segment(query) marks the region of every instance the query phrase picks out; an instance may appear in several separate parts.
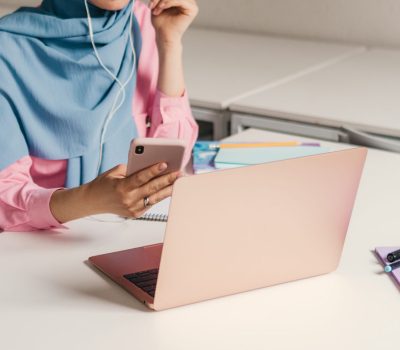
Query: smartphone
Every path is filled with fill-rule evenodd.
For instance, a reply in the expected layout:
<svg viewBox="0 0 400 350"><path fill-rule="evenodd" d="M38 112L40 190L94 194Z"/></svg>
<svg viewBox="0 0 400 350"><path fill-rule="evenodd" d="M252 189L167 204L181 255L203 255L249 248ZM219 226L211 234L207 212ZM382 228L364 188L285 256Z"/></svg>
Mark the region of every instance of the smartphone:
<svg viewBox="0 0 400 350"><path fill-rule="evenodd" d="M137 138L132 140L129 153L127 169L127 177L139 171L143 170L156 164L164 162L167 163L168 167L161 175L181 170L184 166L183 161L186 147L186 143L184 141L175 139L155 138Z"/></svg>

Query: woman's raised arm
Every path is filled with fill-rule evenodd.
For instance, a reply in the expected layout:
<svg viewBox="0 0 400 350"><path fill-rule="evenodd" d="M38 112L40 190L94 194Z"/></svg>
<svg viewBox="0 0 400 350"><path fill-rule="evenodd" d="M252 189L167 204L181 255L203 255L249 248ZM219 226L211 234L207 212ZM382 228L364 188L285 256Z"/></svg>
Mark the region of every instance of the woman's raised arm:
<svg viewBox="0 0 400 350"><path fill-rule="evenodd" d="M155 28L160 28L163 20L162 16L156 19L153 14L153 27L151 10L138 0L135 4L135 14L142 32L143 43L139 63L137 87L133 105L134 115L140 136L180 139L186 141L187 149L185 156L185 163L189 161L192 148L198 136L198 127L193 117L187 92L184 85L182 62L182 53L181 36L175 36L176 47L169 46L173 37L157 34ZM182 35L190 23L185 21L181 30ZM176 31L175 26L171 26L171 30ZM165 38L166 42L162 41L161 37Z"/></svg>

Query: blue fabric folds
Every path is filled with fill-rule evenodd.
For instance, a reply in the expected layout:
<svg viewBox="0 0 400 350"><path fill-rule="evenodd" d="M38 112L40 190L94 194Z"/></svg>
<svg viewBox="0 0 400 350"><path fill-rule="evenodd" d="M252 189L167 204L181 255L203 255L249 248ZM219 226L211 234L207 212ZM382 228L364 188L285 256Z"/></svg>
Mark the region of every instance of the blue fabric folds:
<svg viewBox="0 0 400 350"><path fill-rule="evenodd" d="M68 160L66 187L75 187L95 179L100 149L100 140L102 128L120 88L100 65L93 51L90 40L84 0L44 0L39 8L22 8L0 20L0 171L24 156L29 155L50 160ZM136 68L141 48L140 28L134 16L132 29L130 27L130 17L134 1L120 11L105 11L89 5L93 23L94 40L104 64L124 83L132 72L133 58L128 31L132 30L137 60ZM110 122L106 132L100 172L105 171L120 163L126 163L130 142L136 135L136 127L133 120L131 104L136 84L136 74L127 86L125 102Z"/></svg>

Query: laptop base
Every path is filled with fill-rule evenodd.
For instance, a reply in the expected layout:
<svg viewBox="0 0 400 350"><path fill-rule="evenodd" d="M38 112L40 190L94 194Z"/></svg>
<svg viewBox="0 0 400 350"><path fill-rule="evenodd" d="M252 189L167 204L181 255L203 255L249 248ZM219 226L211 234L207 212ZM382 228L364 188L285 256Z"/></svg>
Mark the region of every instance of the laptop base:
<svg viewBox="0 0 400 350"><path fill-rule="evenodd" d="M89 260L94 266L109 277L115 282L126 290L132 295L147 306L152 309L154 304L154 297L149 294L144 290L130 281L124 276L128 276L150 270L155 270L159 268L163 243L152 245L116 252L90 257Z"/></svg>

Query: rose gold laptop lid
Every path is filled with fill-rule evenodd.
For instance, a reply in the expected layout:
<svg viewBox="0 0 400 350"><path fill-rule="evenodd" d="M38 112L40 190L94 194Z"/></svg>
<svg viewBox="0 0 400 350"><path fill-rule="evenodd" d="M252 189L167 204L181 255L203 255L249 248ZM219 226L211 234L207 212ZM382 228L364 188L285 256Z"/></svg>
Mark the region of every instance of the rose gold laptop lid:
<svg viewBox="0 0 400 350"><path fill-rule="evenodd" d="M330 153L182 178L175 185L165 237L153 307L160 310L240 292L327 273L333 271L338 266L367 151L364 147Z"/></svg>

